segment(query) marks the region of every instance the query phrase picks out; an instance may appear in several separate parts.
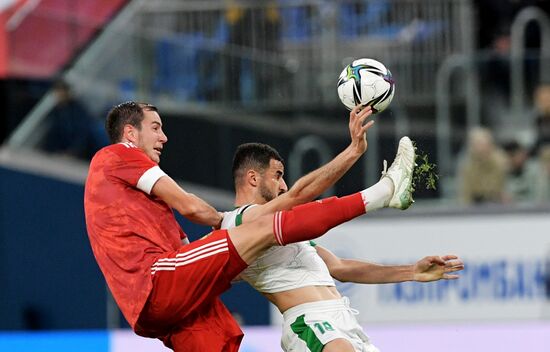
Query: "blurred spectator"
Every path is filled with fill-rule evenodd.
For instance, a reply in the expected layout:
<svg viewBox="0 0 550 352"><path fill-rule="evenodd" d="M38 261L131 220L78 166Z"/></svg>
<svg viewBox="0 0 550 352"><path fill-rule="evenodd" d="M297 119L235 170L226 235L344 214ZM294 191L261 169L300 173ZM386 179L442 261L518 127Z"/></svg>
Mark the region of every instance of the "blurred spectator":
<svg viewBox="0 0 550 352"><path fill-rule="evenodd" d="M506 143L503 146L504 151L506 152L508 164L506 182L506 193L512 202L525 202L534 201L535 197L537 179L539 175L537 166L535 162L529 158L529 149L514 140Z"/></svg>
<svg viewBox="0 0 550 352"><path fill-rule="evenodd" d="M477 33L478 47L481 49L493 49L495 53L508 54L510 47L510 41L511 27L518 14L524 9L530 6L537 7L548 14L550 14L550 2L547 0L475 0L475 6L477 17ZM540 49L540 30L536 24L531 23L526 27L525 42L527 49Z"/></svg>
<svg viewBox="0 0 550 352"><path fill-rule="evenodd" d="M280 14L275 1L266 1L260 6L254 6L250 8L243 8L234 1L230 1L225 14L229 29L229 49L227 53L225 90L227 99L234 101L246 100L251 97L262 99L269 97L276 85L275 81L278 75L277 64L274 68L271 63L280 50L279 43L280 43L281 21ZM247 82L252 87L245 87Z"/></svg>
<svg viewBox="0 0 550 352"><path fill-rule="evenodd" d="M536 195L535 199L540 203L550 203L550 144L545 144L539 149L538 158L539 172L536 181L535 185L536 191L535 190Z"/></svg>
<svg viewBox="0 0 550 352"><path fill-rule="evenodd" d="M101 122L90 115L82 104L73 95L69 86L65 81L60 80L54 83L54 94L57 101L55 106L46 118L46 133L41 145L41 148L46 151L52 153L62 154L81 159L89 160L100 148L109 144L108 139Z"/></svg>
<svg viewBox="0 0 550 352"><path fill-rule="evenodd" d="M493 127L498 126L501 118L505 117L509 110L508 106L510 90L510 64L509 60L510 48L510 28L514 15L514 9L511 1L493 0L479 0L475 1L477 20L477 43L481 53L479 66L481 88L485 96L482 115L490 119L482 122Z"/></svg>
<svg viewBox="0 0 550 352"><path fill-rule="evenodd" d="M478 48L485 49L493 48L497 51L508 50L510 37L509 35L510 27L514 17L514 4L518 1L502 0L475 0L475 6L477 17L477 28Z"/></svg>
<svg viewBox="0 0 550 352"><path fill-rule="evenodd" d="M480 63L480 69L482 89L487 95L486 101L491 103L483 107L489 116L503 116L508 110L508 104L511 92L510 87L510 60L511 38L511 27L518 14L528 6L535 6L550 15L550 1L546 0L475 0L478 48L482 53L482 59ZM539 64L537 57L528 56L525 60L527 94L530 96L538 80ZM530 21L525 32L525 47L529 50L539 50L541 43L541 38L539 26ZM498 126L500 121L488 121L494 126Z"/></svg>
<svg viewBox="0 0 550 352"><path fill-rule="evenodd" d="M477 128L470 131L466 148L466 154L459 167L459 194L461 201L467 204L496 203L501 203L505 200L506 158L503 152L494 143L492 134L488 129L482 128Z"/></svg>
<svg viewBox="0 0 550 352"><path fill-rule="evenodd" d="M544 144L550 144L550 83L544 83L539 85L535 91L534 98L534 102L536 130L536 138L534 150L534 155L538 154L540 147Z"/></svg>

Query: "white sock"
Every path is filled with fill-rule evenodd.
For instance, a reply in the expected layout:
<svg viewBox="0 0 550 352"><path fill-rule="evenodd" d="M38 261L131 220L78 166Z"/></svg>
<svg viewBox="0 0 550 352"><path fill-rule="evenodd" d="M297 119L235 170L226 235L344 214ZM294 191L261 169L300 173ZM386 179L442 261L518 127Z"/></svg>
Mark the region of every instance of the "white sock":
<svg viewBox="0 0 550 352"><path fill-rule="evenodd" d="M362 196L365 206L366 212L376 210L388 206L389 202L394 191L394 187L393 183L389 177L383 177L379 182L372 186L360 192Z"/></svg>

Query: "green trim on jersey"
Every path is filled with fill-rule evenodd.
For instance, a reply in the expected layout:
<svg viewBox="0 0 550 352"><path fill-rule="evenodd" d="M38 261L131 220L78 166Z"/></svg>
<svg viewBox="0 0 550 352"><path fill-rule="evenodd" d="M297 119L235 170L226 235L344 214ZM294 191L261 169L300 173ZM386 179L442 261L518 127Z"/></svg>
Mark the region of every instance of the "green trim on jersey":
<svg viewBox="0 0 550 352"><path fill-rule="evenodd" d="M235 222L235 226L238 226L242 224L242 213L240 213L236 215Z"/></svg>
<svg viewBox="0 0 550 352"><path fill-rule="evenodd" d="M321 352L325 346L322 343L317 337L312 329L306 324L304 319L306 315L301 315L290 326L292 330L299 338L305 342L308 349L312 352Z"/></svg>
<svg viewBox="0 0 550 352"><path fill-rule="evenodd" d="M313 247L317 246L317 243L315 241L311 240L310 239L309 244Z"/></svg>
<svg viewBox="0 0 550 352"><path fill-rule="evenodd" d="M254 205L255 204L247 204L249 205L242 206L238 212L235 218L235 227L236 227L242 224L242 220L243 214L247 209Z"/></svg>

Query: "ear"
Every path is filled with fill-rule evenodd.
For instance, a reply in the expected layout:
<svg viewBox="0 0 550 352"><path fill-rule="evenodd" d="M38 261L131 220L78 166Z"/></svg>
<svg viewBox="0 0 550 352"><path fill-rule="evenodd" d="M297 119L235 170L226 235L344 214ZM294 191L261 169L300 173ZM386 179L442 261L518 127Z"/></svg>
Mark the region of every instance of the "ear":
<svg viewBox="0 0 550 352"><path fill-rule="evenodd" d="M129 124L126 124L123 129L123 139L125 139L125 140L133 143L136 144L138 138L137 129L133 126Z"/></svg>
<svg viewBox="0 0 550 352"><path fill-rule="evenodd" d="M247 171L246 176L246 183L253 187L257 187L259 183L259 173L254 170L251 169Z"/></svg>

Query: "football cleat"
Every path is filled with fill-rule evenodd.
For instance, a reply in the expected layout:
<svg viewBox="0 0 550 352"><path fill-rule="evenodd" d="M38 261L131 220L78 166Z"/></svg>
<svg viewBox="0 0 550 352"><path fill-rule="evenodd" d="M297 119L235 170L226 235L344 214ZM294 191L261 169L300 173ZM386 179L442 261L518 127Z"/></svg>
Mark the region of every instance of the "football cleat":
<svg viewBox="0 0 550 352"><path fill-rule="evenodd" d="M414 201L412 195L414 190L413 183L413 173L416 165L415 162L415 148L409 137L405 136L400 139L396 156L393 162L389 168L387 168L387 161L384 159L384 169L382 172L382 177L389 177L394 185L394 191L389 202L388 207L404 210L410 207Z"/></svg>

